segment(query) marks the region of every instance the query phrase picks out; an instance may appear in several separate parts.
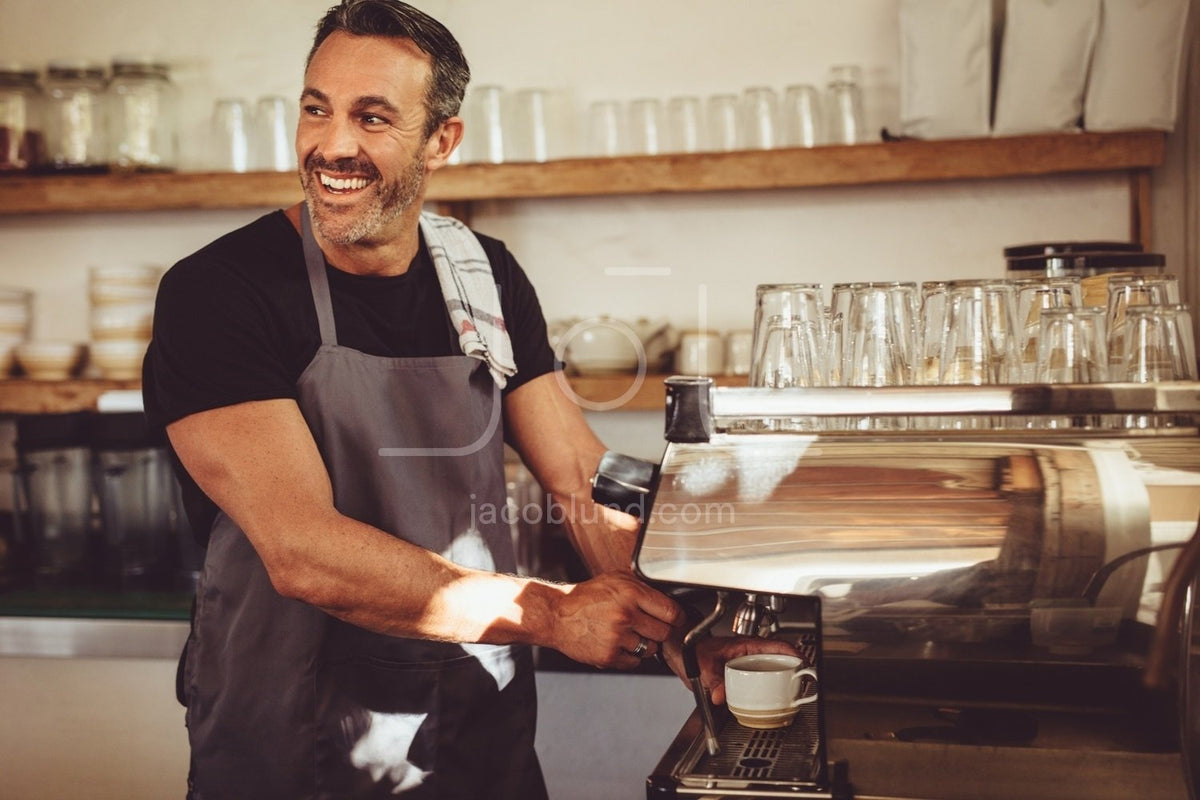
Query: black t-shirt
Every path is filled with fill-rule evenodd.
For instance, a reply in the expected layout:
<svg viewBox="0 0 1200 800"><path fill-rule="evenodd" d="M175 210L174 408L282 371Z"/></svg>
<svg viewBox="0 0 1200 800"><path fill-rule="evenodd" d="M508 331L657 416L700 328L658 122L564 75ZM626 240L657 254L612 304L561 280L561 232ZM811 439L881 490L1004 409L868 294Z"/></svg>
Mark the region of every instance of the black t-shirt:
<svg viewBox="0 0 1200 800"><path fill-rule="evenodd" d="M148 423L156 428L194 413L247 401L298 397L296 382L321 345L315 307L307 275L300 236L282 211L276 211L224 236L177 263L162 277L156 302L153 336L143 367L143 394ZM352 275L327 266L338 344L372 355L387 357L434 357L460 354L433 264L422 239L418 254L405 274L383 277ZM476 234L490 261L518 371L507 380L506 393L555 368L554 357L547 338L545 321L535 291L523 271L501 241ZM197 537L205 540L217 509L180 468L184 502Z"/></svg>

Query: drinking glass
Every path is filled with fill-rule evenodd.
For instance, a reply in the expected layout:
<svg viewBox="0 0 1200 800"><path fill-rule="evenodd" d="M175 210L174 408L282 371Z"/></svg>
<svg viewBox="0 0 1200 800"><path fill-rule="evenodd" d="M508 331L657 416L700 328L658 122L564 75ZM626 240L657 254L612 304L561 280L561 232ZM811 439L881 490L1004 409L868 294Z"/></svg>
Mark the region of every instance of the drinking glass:
<svg viewBox="0 0 1200 800"><path fill-rule="evenodd" d="M703 124L703 108L700 99L696 97L673 97L668 102L667 114L668 124L668 152L692 153L701 151L704 145Z"/></svg>
<svg viewBox="0 0 1200 800"><path fill-rule="evenodd" d="M827 376L826 359L826 333L822 288L819 284L798 283L794 284L764 284L757 287L751 364L749 382L751 386L778 385L767 381L779 381L780 359L791 365L794 358L791 354L798 346L807 359L803 369L799 366L786 368L796 375L807 375L809 381L820 381L802 385L823 385ZM789 329L792 333L785 334L782 329ZM784 351L785 345L792 350Z"/></svg>
<svg viewBox="0 0 1200 800"><path fill-rule="evenodd" d="M594 156L614 157L625 152L624 117L624 108L618 100L595 101L590 105L588 114L589 134L589 153Z"/></svg>
<svg viewBox="0 0 1200 800"><path fill-rule="evenodd" d="M825 143L826 136L824 115L820 94L814 86L806 84L791 85L785 89L782 114L783 122L783 141L787 146L798 147L813 147Z"/></svg>
<svg viewBox="0 0 1200 800"><path fill-rule="evenodd" d="M839 65L831 68L830 77L827 87L829 141L835 144L855 144L867 140L861 87L861 68L855 65Z"/></svg>
<svg viewBox="0 0 1200 800"><path fill-rule="evenodd" d="M1039 315L1039 330L1036 340L1037 351L1035 369L1031 380L1041 383L1088 383L1103 382L1107 376L1107 356L1103 330L1103 317L1105 310L1101 308L1052 307L1043 309Z"/></svg>
<svg viewBox="0 0 1200 800"><path fill-rule="evenodd" d="M912 379L913 333L913 308L908 289L914 285L865 283L856 285L852 290L850 311L843 334L846 338L842 346L849 355L845 381L847 385L879 387L910 384Z"/></svg>
<svg viewBox="0 0 1200 800"><path fill-rule="evenodd" d="M739 98L733 94L717 94L708 98L706 112L707 120L706 129L708 150L720 152L736 151L742 147L739 120Z"/></svg>
<svg viewBox="0 0 1200 800"><path fill-rule="evenodd" d="M250 169L250 115L245 101L238 98L219 98L214 103L211 125L211 168L215 171L244 173Z"/></svg>
<svg viewBox="0 0 1200 800"><path fill-rule="evenodd" d="M1128 307L1140 305L1161 305L1176 304L1180 302L1177 278L1173 275L1163 274L1150 276L1122 276L1109 278L1107 285L1107 324L1110 373L1119 374L1124 370L1126 327L1126 312Z"/></svg>
<svg viewBox="0 0 1200 800"><path fill-rule="evenodd" d="M1142 305L1128 306L1125 311L1124 355L1123 359L1124 379L1131 382L1147 383L1196 379L1195 349L1190 312L1187 305L1175 303L1163 305Z"/></svg>
<svg viewBox="0 0 1200 800"><path fill-rule="evenodd" d="M506 92L502 87L494 85L481 85L468 92L464 102L463 114L465 126L466 152L465 157L473 162L492 163L503 163L505 159L505 124Z"/></svg>
<svg viewBox="0 0 1200 800"><path fill-rule="evenodd" d="M926 281L921 285L921 302L917 348L921 358L915 368L914 383L934 385L939 384L940 374L940 358L946 318L947 288L947 281Z"/></svg>
<svg viewBox="0 0 1200 800"><path fill-rule="evenodd" d="M948 284L947 316L941 351L939 383L950 385L961 384L978 385L1006 383L1010 378L1010 369L1015 360L1014 352L1012 298L1011 287L1000 281L953 281Z"/></svg>
<svg viewBox="0 0 1200 800"><path fill-rule="evenodd" d="M517 91L512 100L512 108L510 125L511 135L506 138L506 155L509 161L543 163L551 159L552 136L550 129L549 92L543 89L528 88Z"/></svg>
<svg viewBox="0 0 1200 800"><path fill-rule="evenodd" d="M1020 322L1017 345L1020 363L1020 372L1012 376L1013 380L1027 383L1034 382L1038 366L1038 339L1040 331L1040 316L1043 310L1054 308L1078 308L1083 300L1078 277L1045 277L1013 281L1016 294L1017 318Z"/></svg>
<svg viewBox="0 0 1200 800"><path fill-rule="evenodd" d="M775 90L769 87L750 87L745 90L742 97L741 114L744 146L748 149L770 149L780 146L778 99Z"/></svg>
<svg viewBox="0 0 1200 800"><path fill-rule="evenodd" d="M628 107L630 152L637 154L659 154L665 151L665 130L663 109L660 100L652 98L642 98L631 101Z"/></svg>
<svg viewBox="0 0 1200 800"><path fill-rule="evenodd" d="M824 385L824 356L819 325L813 321L805 321L780 315L767 317L757 369L751 373L752 385L773 388L796 387L814 387Z"/></svg>
<svg viewBox="0 0 1200 800"><path fill-rule="evenodd" d="M264 96L257 100L254 114L252 151L256 170L290 172L297 168L294 142L296 123L292 115L292 104L283 96Z"/></svg>

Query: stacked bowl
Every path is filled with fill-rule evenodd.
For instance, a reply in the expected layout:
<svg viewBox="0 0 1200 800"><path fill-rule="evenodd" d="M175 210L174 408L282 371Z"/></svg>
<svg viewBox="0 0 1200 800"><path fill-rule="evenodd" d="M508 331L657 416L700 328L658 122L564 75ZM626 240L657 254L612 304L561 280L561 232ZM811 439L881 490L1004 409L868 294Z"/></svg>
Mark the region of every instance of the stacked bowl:
<svg viewBox="0 0 1200 800"><path fill-rule="evenodd" d="M91 335L90 360L100 377L110 380L136 380L140 378L143 358L151 336L155 294L163 271L155 266L97 266L90 269Z"/></svg>

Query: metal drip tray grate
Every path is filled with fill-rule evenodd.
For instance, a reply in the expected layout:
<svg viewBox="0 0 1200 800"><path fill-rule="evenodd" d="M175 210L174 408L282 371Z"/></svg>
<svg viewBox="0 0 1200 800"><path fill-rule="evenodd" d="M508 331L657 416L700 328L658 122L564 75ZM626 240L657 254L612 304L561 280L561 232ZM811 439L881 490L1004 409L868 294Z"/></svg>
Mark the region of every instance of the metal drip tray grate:
<svg viewBox="0 0 1200 800"><path fill-rule="evenodd" d="M683 785L709 789L732 788L747 788L756 785L786 786L790 788L815 788L821 777L817 729L818 716L815 707L802 708L793 724L785 728L762 730L746 728L729 716L718 734L720 752L713 757L701 746L695 763L681 771L677 777Z"/></svg>

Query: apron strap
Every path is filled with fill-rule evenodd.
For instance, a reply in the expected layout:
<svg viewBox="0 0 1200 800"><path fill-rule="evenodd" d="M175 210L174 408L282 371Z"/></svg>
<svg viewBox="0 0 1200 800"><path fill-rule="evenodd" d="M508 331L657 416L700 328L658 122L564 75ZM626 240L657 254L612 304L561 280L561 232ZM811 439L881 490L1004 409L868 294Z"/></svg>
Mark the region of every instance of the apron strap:
<svg viewBox="0 0 1200 800"><path fill-rule="evenodd" d="M337 339L325 258L312 233L310 216L307 203L302 203L301 208L301 222L303 245L307 271L318 319L321 340L323 345L337 345Z"/></svg>

